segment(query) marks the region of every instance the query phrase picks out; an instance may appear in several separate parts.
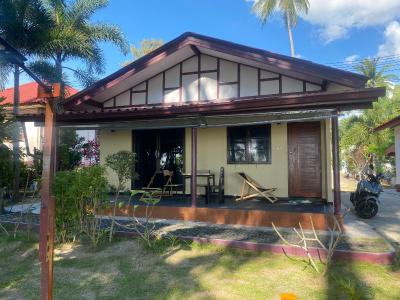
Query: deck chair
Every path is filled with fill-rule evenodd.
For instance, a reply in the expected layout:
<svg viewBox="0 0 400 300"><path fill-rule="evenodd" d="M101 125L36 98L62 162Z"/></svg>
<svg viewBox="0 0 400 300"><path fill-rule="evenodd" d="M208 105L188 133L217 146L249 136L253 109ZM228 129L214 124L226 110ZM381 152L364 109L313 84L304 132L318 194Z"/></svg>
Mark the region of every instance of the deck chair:
<svg viewBox="0 0 400 300"><path fill-rule="evenodd" d="M275 188L266 188L262 186L258 183L252 178L243 172L239 172L237 173L243 180L243 181L241 189L241 193L240 197L237 198L236 201L246 200L259 197L262 198L266 199L272 203L276 202L279 199L272 193L277 189ZM249 193L254 190L254 193Z"/></svg>
<svg viewBox="0 0 400 300"><path fill-rule="evenodd" d="M170 196L172 196L174 192L177 194L179 188L180 190L183 186L183 184L176 184L172 182L174 171L164 170L163 172L164 178L164 182L165 182L163 186L163 194L167 194Z"/></svg>

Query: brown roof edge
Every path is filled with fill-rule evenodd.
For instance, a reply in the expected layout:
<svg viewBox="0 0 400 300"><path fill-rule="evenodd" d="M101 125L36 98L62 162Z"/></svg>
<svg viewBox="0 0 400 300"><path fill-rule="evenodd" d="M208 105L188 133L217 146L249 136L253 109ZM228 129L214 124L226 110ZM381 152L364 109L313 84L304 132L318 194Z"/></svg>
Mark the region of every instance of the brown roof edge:
<svg viewBox="0 0 400 300"><path fill-rule="evenodd" d="M400 116L398 116L384 123L373 129L373 131L380 131L388 128L392 128L400 125Z"/></svg>
<svg viewBox="0 0 400 300"><path fill-rule="evenodd" d="M68 98L65 104L68 107L87 101L95 90L107 88L107 84L116 80L120 81L129 76L145 68L152 59L157 60L157 56L164 54L168 55L184 46L193 45L226 52L233 55L242 56L259 62L275 64L279 61L283 61L290 64L296 72L317 76L326 79L348 86L356 88L363 88L368 78L362 75L314 63L303 59L295 58L279 54L256 48L250 47L219 39L190 32L186 32L155 50L124 67L98 81L91 86ZM160 59L165 56L161 56Z"/></svg>
<svg viewBox="0 0 400 300"><path fill-rule="evenodd" d="M262 97L249 97L220 102L213 102L197 103L173 106L153 105L155 106L136 106L97 111L68 111L57 116L58 121L72 122L78 120L83 121L87 123L99 121L127 120L136 119L167 118L191 114L202 115L225 114L232 114L244 112L262 112L301 109L309 109L332 108L340 110L345 110L349 107L363 108L370 105L380 97L385 94L385 88L370 88L351 91L333 92L323 92L303 94L297 94ZM26 116L21 116L22 121L38 121L44 116L36 115Z"/></svg>

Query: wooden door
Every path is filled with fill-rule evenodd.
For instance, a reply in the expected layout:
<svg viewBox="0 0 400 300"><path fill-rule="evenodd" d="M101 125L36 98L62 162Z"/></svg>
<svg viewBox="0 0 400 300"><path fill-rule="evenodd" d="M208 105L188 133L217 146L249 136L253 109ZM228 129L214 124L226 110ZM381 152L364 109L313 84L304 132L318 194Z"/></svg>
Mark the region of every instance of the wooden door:
<svg viewBox="0 0 400 300"><path fill-rule="evenodd" d="M288 138L289 182L289 197L310 197L321 198L322 194L322 180L321 157L321 127L320 122L301 122L297 123L288 123Z"/></svg>

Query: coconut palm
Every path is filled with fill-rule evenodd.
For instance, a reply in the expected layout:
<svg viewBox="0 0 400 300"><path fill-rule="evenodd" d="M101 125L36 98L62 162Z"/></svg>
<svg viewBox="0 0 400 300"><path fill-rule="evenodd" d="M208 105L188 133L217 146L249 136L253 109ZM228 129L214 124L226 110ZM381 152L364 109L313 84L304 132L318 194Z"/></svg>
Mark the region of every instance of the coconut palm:
<svg viewBox="0 0 400 300"><path fill-rule="evenodd" d="M367 58L362 60L359 64L354 67L356 71L357 71L370 79L367 82L367 87L387 87L391 85L391 83L397 79L396 75L388 73L388 72L392 66L388 65L384 65L380 66L380 58Z"/></svg>
<svg viewBox="0 0 400 300"><path fill-rule="evenodd" d="M292 32L292 28L296 26L298 21L298 14L302 13L307 14L310 5L308 0L256 0L252 7L253 12L258 16L264 25L276 10L283 14L284 21L286 25L289 37L291 56L294 58L295 54L293 36Z"/></svg>
<svg viewBox="0 0 400 300"><path fill-rule="evenodd" d="M128 50L128 45L124 36L119 27L107 23L91 21L91 17L100 9L108 6L108 0L77 0L73 1L57 0L40 0L43 8L49 19L49 26L46 38L47 42L40 52L40 56L42 60L31 66L37 72L44 78L51 81L65 83L67 79L65 72L67 70L73 74L76 79L85 86L92 84L95 79L94 75L103 73L104 69L104 56L99 44L101 42L109 42L115 45L125 54ZM75 68L66 64L72 61L84 66L83 68Z"/></svg>
<svg viewBox="0 0 400 300"><path fill-rule="evenodd" d="M131 45L130 47L130 51L132 55L133 59L134 60L129 60L122 63L122 65L126 65L149 53L158 48L164 44L164 41L161 39L157 39L151 38L153 39L143 39L140 44L140 46Z"/></svg>

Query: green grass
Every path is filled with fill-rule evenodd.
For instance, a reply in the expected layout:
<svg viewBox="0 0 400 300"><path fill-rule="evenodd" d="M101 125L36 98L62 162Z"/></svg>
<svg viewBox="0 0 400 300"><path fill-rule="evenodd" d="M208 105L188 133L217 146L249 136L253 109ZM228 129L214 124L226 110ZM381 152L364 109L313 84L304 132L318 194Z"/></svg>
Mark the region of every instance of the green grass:
<svg viewBox="0 0 400 300"><path fill-rule="evenodd" d="M400 269L398 264L394 266L382 266L358 263L335 263L326 277L318 274L297 259L291 260L282 255L234 250L215 246L176 242L172 248L162 241L157 243L155 249L147 249L136 239L117 239L111 244L103 244L97 249L92 249L87 243L62 245L56 248L55 263L55 299L279 299L279 293L290 292L297 294L299 299L400 299ZM39 280L38 245L36 240L28 242L22 234L15 239L0 235L0 299L38 299L39 291Z"/></svg>

